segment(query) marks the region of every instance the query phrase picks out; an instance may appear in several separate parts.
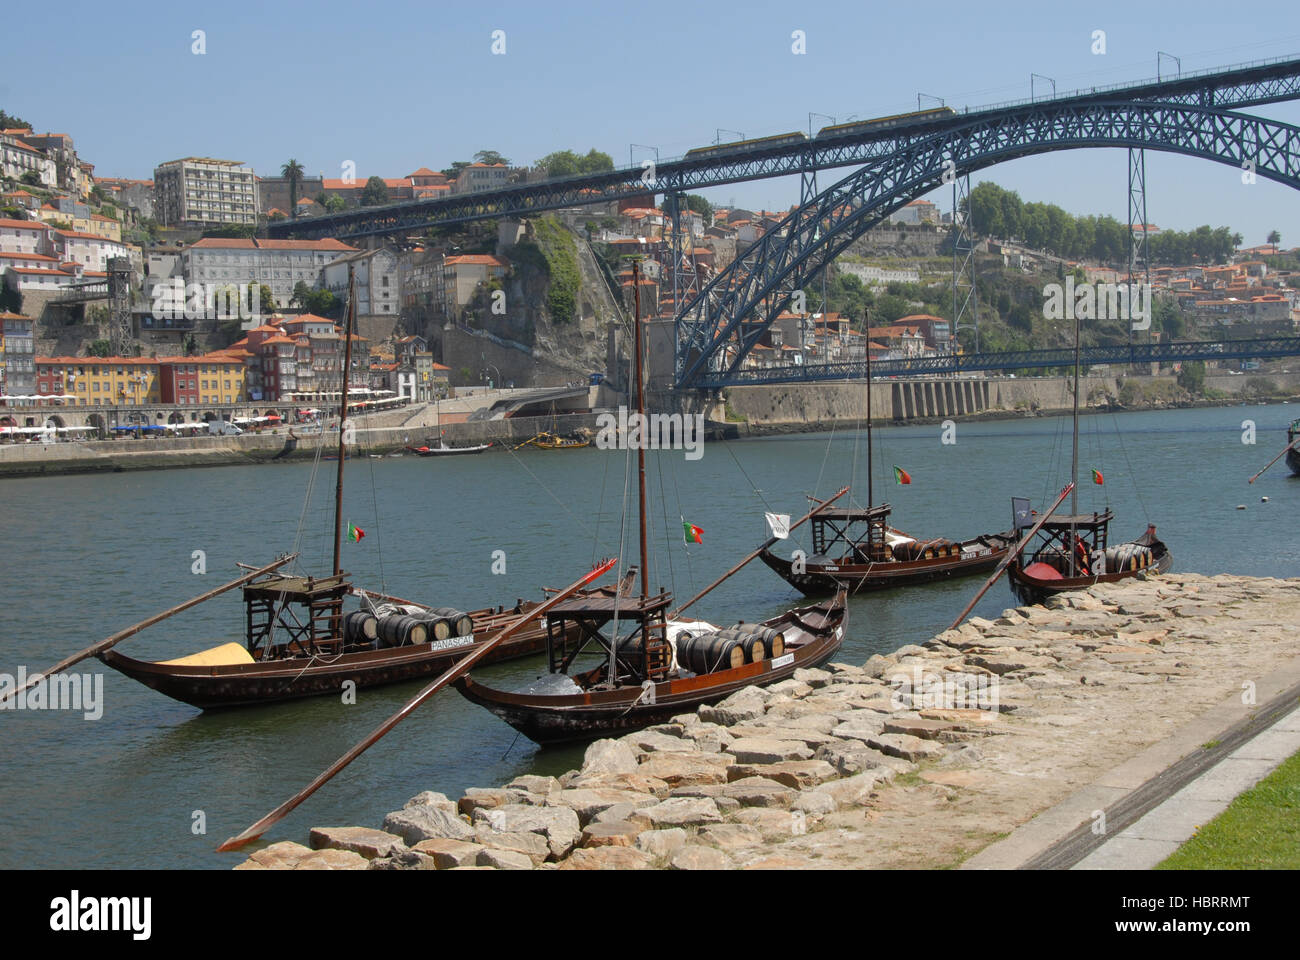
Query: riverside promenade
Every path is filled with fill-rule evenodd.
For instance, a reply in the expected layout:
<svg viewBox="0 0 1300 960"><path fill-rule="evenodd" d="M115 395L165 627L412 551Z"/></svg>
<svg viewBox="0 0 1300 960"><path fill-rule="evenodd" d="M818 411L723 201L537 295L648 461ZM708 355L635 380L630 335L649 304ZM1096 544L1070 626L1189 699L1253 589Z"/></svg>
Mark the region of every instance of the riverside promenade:
<svg viewBox="0 0 1300 960"><path fill-rule="evenodd" d="M370 826L324 826L255 851L235 869L574 869L1069 868L1085 859L1295 708L1300 690L1300 654L1294 626L1300 616L1300 580L1170 574L1055 597L1047 605L1011 609L995 620L972 619L959 628L861 664L833 663L766 688L751 688L645 731L590 745L581 768L556 777L522 776L505 785L469 789L456 799L426 791Z"/></svg>

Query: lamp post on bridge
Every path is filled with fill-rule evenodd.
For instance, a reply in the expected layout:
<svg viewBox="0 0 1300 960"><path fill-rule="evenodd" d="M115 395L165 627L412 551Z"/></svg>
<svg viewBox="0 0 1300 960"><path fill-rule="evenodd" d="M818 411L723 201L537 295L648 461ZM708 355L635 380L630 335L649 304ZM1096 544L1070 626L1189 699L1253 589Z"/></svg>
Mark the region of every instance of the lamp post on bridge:
<svg viewBox="0 0 1300 960"><path fill-rule="evenodd" d="M1052 87L1052 97L1055 98L1056 94L1056 85L1054 79L1046 76L1033 73L1031 73L1031 101L1035 101L1034 86L1034 79L1044 80L1050 83Z"/></svg>

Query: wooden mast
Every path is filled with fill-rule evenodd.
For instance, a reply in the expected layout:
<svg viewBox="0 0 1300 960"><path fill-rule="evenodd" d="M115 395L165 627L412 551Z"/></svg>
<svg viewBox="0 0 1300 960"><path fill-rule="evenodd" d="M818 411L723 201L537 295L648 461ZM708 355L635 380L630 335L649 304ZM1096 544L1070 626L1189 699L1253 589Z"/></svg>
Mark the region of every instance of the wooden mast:
<svg viewBox="0 0 1300 960"><path fill-rule="evenodd" d="M634 325L635 373L639 437L644 441L647 428L644 412L644 392L642 362L642 335L640 313L639 281L640 277L639 261L633 260L634 307ZM641 601L646 601L648 597L648 558L646 525L645 458L645 442L639 442L637 446L638 472L638 508L641 570Z"/></svg>
<svg viewBox="0 0 1300 960"><path fill-rule="evenodd" d="M348 393L352 340L353 312L355 308L354 267L349 263L348 298L344 332L345 348L342 376L335 514L333 562L333 575L338 577L341 573L342 499L346 450L345 442L348 402Z"/></svg>
<svg viewBox="0 0 1300 960"><path fill-rule="evenodd" d="M873 488L873 448L871 388L870 327L869 320L870 316L869 307L864 310L865 316L866 395L868 442L868 496L867 505L868 509L874 505Z"/></svg>
<svg viewBox="0 0 1300 960"><path fill-rule="evenodd" d="M1071 518L1078 516L1077 497L1078 471L1079 393L1081 351L1080 334L1080 319L1076 310L1075 325L1075 359L1073 399L1072 468L1071 487ZM1075 524L1072 518L1070 529L1070 539L1067 549L1069 557L1071 576L1077 575L1076 540L1077 536Z"/></svg>

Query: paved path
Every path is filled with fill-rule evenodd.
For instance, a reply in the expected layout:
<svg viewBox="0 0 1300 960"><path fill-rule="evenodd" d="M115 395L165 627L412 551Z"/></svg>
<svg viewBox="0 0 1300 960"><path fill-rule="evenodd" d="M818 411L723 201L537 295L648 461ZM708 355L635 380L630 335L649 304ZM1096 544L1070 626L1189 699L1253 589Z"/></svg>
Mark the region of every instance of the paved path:
<svg viewBox="0 0 1300 960"><path fill-rule="evenodd" d="M1226 809L1237 796L1253 787L1300 749L1300 711L1293 710L1128 827L1119 832L1077 863L1072 869L1116 869L1139 870L1151 869L1171 855L1194 834L1196 828L1207 824Z"/></svg>

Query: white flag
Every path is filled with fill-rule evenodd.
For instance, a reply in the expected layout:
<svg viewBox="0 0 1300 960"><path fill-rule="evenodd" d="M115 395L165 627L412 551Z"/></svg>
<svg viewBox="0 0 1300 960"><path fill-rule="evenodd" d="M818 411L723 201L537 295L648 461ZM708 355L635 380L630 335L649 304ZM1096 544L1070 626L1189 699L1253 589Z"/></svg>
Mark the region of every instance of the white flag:
<svg viewBox="0 0 1300 960"><path fill-rule="evenodd" d="M787 539L789 536L790 524L790 515L786 514L781 514L765 513L765 517L772 536L778 539Z"/></svg>

